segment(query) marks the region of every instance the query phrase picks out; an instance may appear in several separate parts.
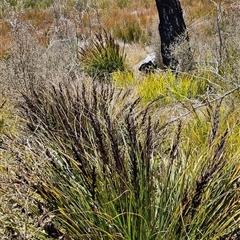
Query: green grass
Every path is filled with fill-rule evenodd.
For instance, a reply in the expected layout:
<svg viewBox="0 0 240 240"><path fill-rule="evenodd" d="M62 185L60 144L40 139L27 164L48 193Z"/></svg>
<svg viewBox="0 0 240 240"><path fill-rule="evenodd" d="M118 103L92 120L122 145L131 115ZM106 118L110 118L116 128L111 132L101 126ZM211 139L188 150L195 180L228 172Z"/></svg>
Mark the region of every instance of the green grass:
<svg viewBox="0 0 240 240"><path fill-rule="evenodd" d="M72 1L66 1L66 5L57 2L45 12L44 7L48 8L48 1L41 1L41 6L35 1L10 1L12 6L2 5L0 17L9 19L12 29L11 46L0 64L0 235L5 239L34 239L51 240L55 239L128 240L210 240L238 239L240 220L240 175L239 80L239 47L235 34L237 26L229 25L227 34L233 37L224 39L224 50L220 58L218 45L205 46L207 38L200 39L200 34L196 42L190 44L198 61L190 71L174 73L166 70L144 75L136 74L135 61L143 51L158 47L152 45L143 50L150 42L142 41L145 33L149 31L147 22L154 18L139 14L139 25L128 26L122 36L130 38L125 50L115 35L116 25L112 26L118 16L127 16L134 21L131 11L139 11L136 5L147 6L143 1L100 1L101 9L93 4L87 8L87 1L80 2L78 6ZM107 29L111 29L111 33L103 32L94 36L96 24L112 7L116 6L116 14L109 20ZM87 31L92 38L80 50L77 58L75 49L80 40L73 37L82 35L88 26L92 26ZM33 24L37 8L42 8L38 23ZM42 44L38 37L45 32L47 41ZM43 28L51 12L54 16L47 23L48 29ZM127 52L136 51L136 56L128 57ZM210 42L219 43L213 37ZM88 22L89 15L95 18ZM17 14L20 8L23 15Z"/></svg>
<svg viewBox="0 0 240 240"><path fill-rule="evenodd" d="M112 76L113 81L117 87L131 87L137 90L138 94L142 99L145 104L158 98L162 98L163 103L166 104L178 102L182 102L195 99L201 98L206 92L210 84L206 79L201 78L190 75L182 74L176 75L170 71L154 74L152 73L143 77L139 80L135 79L132 73L118 71L120 72L115 72Z"/></svg>
<svg viewBox="0 0 240 240"><path fill-rule="evenodd" d="M124 51L111 35L105 31L102 33L98 33L95 37L88 45L83 48L80 48L79 52L79 56L80 64L82 64L83 68L91 77L96 78L103 80L105 78L109 78L109 74L119 70L121 71L125 70L126 66L125 59L126 57Z"/></svg>
<svg viewBox="0 0 240 240"><path fill-rule="evenodd" d="M29 126L34 132L46 154L44 162L48 163L41 175L42 180L37 184L31 179L34 188L42 198L44 206L50 210L55 216L55 224L63 229L61 233L76 239L139 239L216 239L230 233L239 223L239 204L238 199L239 187L237 183L239 174L238 161L238 149L234 153L228 150L232 143L228 142L229 130L221 119L220 104L213 104L202 111L207 115L202 117L196 113L186 124L180 121L173 123L160 122L161 114L153 105L149 105L144 109L139 104L139 99L128 97L129 92L120 91L107 85L83 83L76 86L61 86L35 93L35 98L26 97L28 105L27 111L32 122ZM229 118L229 122L234 120Z"/></svg>

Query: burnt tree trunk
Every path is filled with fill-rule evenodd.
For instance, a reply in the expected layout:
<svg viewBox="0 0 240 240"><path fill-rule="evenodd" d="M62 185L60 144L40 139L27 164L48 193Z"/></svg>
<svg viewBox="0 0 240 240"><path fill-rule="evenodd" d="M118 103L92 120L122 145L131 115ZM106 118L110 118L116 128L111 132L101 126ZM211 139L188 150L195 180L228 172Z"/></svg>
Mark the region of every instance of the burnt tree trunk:
<svg viewBox="0 0 240 240"><path fill-rule="evenodd" d="M161 42L161 53L164 65L173 69L175 69L178 63L178 61L175 56L171 53L171 46L176 42L174 41L179 41L180 36L181 40L185 40L189 41L186 29L186 26L183 18L182 9L179 0L156 0L156 3L158 11L160 23L159 26L159 31Z"/></svg>

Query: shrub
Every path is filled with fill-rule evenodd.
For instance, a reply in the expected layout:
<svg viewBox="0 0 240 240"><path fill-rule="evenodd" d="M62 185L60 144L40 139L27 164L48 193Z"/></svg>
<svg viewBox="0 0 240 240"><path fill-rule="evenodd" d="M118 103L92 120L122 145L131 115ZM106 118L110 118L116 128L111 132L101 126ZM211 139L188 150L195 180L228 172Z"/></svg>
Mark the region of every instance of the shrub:
<svg viewBox="0 0 240 240"><path fill-rule="evenodd" d="M79 59L82 64L85 71L92 77L97 78L103 80L109 78L110 74L118 70L123 71L125 68L125 59L126 57L124 51L120 46L113 38L110 34L105 31L102 33L96 34L95 39L91 40L89 44L83 48L80 48L79 53Z"/></svg>
<svg viewBox="0 0 240 240"><path fill-rule="evenodd" d="M49 82L54 81L58 81L57 79L71 75L77 67L75 62L76 58L75 56L76 52L71 49L72 39L65 39L65 41L59 41L53 37L52 38L49 45L43 47L31 32L32 29L30 25L25 22L22 22L17 19L16 24L12 26L12 37L11 48L9 49L8 54L0 63L0 82L4 88L4 92L11 90L11 96L13 93L16 100L19 92L30 92L30 89L40 87L43 85L47 84L45 81Z"/></svg>

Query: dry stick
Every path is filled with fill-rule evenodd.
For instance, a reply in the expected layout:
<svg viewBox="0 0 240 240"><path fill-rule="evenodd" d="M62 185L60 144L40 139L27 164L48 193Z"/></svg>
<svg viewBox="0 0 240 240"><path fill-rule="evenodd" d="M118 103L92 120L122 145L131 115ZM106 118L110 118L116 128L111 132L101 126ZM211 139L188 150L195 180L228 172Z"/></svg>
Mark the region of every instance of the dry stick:
<svg viewBox="0 0 240 240"><path fill-rule="evenodd" d="M213 0L209 0L214 3L217 9L217 29L219 41L219 50L220 66L222 63L222 56L223 46L224 48L223 44L223 40L222 36L221 27L222 11L222 1L220 0L220 3L217 3Z"/></svg>
<svg viewBox="0 0 240 240"><path fill-rule="evenodd" d="M194 111L207 105L210 103L217 102L215 101L221 100L227 96L240 89L240 86L237 86L237 87L227 92L223 95L217 98L206 102L207 103L199 104L199 105L195 107L193 105L193 111ZM192 112L190 111L187 112L171 120L164 125L167 125L177 121L183 117L184 117L190 114Z"/></svg>
<svg viewBox="0 0 240 240"><path fill-rule="evenodd" d="M7 101L8 100L4 100L2 104L1 102L0 109L3 108Z"/></svg>

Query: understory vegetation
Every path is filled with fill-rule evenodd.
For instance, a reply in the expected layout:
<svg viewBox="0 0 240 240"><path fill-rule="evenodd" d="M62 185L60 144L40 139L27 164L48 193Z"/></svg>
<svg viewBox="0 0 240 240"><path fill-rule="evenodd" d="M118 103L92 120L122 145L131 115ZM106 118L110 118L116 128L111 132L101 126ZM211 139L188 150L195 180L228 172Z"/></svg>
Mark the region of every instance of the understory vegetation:
<svg viewBox="0 0 240 240"><path fill-rule="evenodd" d="M154 1L130 0L70 1L15 1L3 0L0 9L0 226L0 239L49 240L57 239L72 240L86 239L103 240L236 240L240 239L240 100L239 57L240 51L239 34L239 3L234 1L213 1L209 0L193 1L181 1L189 33L192 56L191 69L182 68L189 46L172 45L172 51L180 64L175 72L162 67L158 31L158 16ZM152 52L156 54L159 68L149 73L138 72L139 62Z"/></svg>

